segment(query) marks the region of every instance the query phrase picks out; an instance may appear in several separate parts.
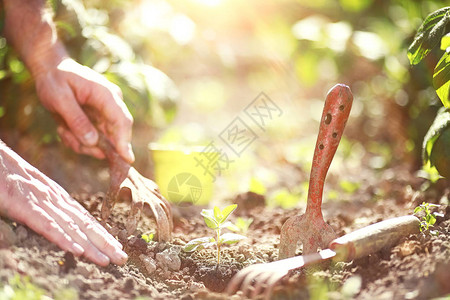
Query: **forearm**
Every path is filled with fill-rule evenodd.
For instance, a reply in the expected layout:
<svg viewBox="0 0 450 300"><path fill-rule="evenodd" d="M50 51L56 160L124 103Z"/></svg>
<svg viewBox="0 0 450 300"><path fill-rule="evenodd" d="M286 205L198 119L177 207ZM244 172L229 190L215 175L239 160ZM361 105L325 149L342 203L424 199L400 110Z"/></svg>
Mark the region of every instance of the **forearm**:
<svg viewBox="0 0 450 300"><path fill-rule="evenodd" d="M52 21L50 13L46 9L44 0L4 0L5 23L4 34L8 41L16 50L30 71L34 79L50 67L58 65L67 55L66 51L63 45L57 38L56 30Z"/></svg>

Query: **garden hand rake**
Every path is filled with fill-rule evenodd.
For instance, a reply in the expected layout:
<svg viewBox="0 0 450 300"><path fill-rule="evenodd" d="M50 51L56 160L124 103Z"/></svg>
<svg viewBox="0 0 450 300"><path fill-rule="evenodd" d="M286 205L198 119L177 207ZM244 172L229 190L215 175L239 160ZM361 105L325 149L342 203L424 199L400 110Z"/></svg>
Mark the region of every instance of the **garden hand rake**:
<svg viewBox="0 0 450 300"><path fill-rule="evenodd" d="M331 226L326 223L323 218L321 208L323 188L326 175L339 143L351 109L353 98L352 94L348 86L341 84L337 84L329 91L325 102L320 125L318 137L315 149L310 177L306 211L305 214L292 217L287 220L281 229L279 259L280 259L294 256L299 240L303 245L303 254L308 254L316 252L318 248L324 249L336 236Z"/></svg>
<svg viewBox="0 0 450 300"><path fill-rule="evenodd" d="M263 293L265 294L265 299L269 299L276 284L292 270L320 262L332 259L335 261L350 261L376 252L386 247L390 247L396 244L400 238L412 234L418 233L420 229L420 220L414 216L410 215L390 219L373 224L362 228L331 241L328 248L316 253L293 257L284 259L270 263L258 264L247 267L236 274L228 285L227 290L228 294L233 294L239 289L243 291L244 296L253 298Z"/></svg>
<svg viewBox="0 0 450 300"><path fill-rule="evenodd" d="M99 134L99 141L98 145L105 154L109 162L110 174L110 184L109 195L103 201L101 211L102 219L107 220L115 203L119 197L125 195L131 198L131 208L128 215L126 227L128 234L132 234L136 228L140 213L146 204L150 207L156 221L158 229L158 241L170 241L173 227L172 214L170 205L166 199L160 193L157 185L151 180L143 176L134 168L124 160L120 156L103 134Z"/></svg>

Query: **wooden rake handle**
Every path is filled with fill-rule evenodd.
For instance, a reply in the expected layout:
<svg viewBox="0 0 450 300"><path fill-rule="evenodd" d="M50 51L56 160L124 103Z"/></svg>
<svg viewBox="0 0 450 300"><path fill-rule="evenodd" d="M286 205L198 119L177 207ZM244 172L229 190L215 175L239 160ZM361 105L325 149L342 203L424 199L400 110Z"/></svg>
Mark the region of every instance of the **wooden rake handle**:
<svg viewBox="0 0 450 300"><path fill-rule="evenodd" d="M418 233L420 230L420 220L411 214L406 216L398 217L385 220L362 228L347 234L334 240L329 244L329 248L337 253L334 260L339 261L350 261L376 252L386 247L391 247L397 243L401 238L409 235Z"/></svg>

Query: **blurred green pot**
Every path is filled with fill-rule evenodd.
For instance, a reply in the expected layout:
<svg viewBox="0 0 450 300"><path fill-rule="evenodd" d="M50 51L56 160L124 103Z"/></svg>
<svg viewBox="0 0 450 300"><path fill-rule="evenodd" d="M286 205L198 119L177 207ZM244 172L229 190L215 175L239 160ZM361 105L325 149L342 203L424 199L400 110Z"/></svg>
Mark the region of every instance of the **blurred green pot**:
<svg viewBox="0 0 450 300"><path fill-rule="evenodd" d="M205 152L203 147L171 147L150 142L149 147L151 158L154 163L154 169L155 181L158 185L163 196L172 203L180 204L181 203L192 203L198 205L207 205L213 196L214 188L214 182L216 174L211 158L217 157L217 152Z"/></svg>

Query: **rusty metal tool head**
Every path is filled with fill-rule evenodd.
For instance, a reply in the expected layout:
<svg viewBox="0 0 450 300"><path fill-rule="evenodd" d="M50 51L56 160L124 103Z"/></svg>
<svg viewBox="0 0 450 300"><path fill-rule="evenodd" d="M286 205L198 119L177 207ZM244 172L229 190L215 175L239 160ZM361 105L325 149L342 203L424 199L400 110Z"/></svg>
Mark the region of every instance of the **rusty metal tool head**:
<svg viewBox="0 0 450 300"><path fill-rule="evenodd" d="M266 299L270 299L274 288L278 282L292 270L332 259L335 261L349 261L369 255L383 249L394 245L403 237L413 234L418 233L420 229L420 220L414 216L410 215L390 219L373 224L362 228L331 241L327 249L315 253L288 258L269 263L257 264L247 267L236 274L228 285L227 290L228 294L234 294L239 288L245 297L254 298L264 293Z"/></svg>
<svg viewBox="0 0 450 300"><path fill-rule="evenodd" d="M166 199L160 193L157 185L151 180L143 176L134 168L128 163L120 157L113 147L103 134L100 134L99 141L99 146L103 151L108 159L110 171L110 187L108 195L103 201L101 211L102 219L106 221L110 214L113 206L120 196L131 198L131 208L128 215L126 227L129 235L133 233L137 226L137 222L140 216L140 212L144 209L145 205L149 206L155 218L158 229L158 241L170 241L173 227L172 214L170 205Z"/></svg>
<svg viewBox="0 0 450 300"><path fill-rule="evenodd" d="M318 248L324 249L330 241L334 239L336 235L331 226L324 222L321 209L323 188L328 170L340 141L343 132L352 106L353 96L348 86L341 84L337 84L328 92L324 106L317 140L314 153L310 177L306 211L305 214L292 217L287 220L281 229L279 259L280 259L294 256L299 242L303 243L303 254L307 254L316 252Z"/></svg>

